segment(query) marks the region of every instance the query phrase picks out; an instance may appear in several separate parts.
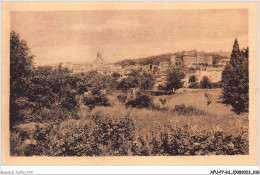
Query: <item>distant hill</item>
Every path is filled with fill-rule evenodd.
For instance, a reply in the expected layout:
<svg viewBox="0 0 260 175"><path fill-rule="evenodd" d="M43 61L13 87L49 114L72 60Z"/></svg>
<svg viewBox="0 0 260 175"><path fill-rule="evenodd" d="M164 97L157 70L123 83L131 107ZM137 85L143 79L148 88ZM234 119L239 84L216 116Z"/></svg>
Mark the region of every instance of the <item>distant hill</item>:
<svg viewBox="0 0 260 175"><path fill-rule="evenodd" d="M131 65L137 65L135 64L146 65L151 64L155 65L159 65L160 61L161 62L167 61L170 62L170 57L172 54L170 53L166 53L168 54L164 54L153 56L143 58L135 59L127 59L116 63L114 63L123 67Z"/></svg>

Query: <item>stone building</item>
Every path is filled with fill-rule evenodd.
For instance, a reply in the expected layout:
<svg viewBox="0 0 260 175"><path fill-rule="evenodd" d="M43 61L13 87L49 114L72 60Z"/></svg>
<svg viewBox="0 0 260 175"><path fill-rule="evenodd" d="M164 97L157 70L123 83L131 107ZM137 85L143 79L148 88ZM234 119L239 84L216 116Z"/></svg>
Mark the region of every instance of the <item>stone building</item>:
<svg viewBox="0 0 260 175"><path fill-rule="evenodd" d="M177 53L176 52L174 56L171 57L172 66L173 65L180 67L185 67L189 68L191 67L195 67L199 65L212 65L213 63L212 55L207 54L203 52L199 52L195 50L191 50L193 51L185 51Z"/></svg>

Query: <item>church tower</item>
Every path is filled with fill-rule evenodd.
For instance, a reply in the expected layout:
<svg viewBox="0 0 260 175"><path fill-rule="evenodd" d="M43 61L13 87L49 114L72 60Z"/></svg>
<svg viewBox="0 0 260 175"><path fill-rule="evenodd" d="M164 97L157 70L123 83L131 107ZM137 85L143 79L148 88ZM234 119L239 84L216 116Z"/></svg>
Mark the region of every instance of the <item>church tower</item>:
<svg viewBox="0 0 260 175"><path fill-rule="evenodd" d="M101 55L101 54L98 50L97 55L97 60L102 60Z"/></svg>

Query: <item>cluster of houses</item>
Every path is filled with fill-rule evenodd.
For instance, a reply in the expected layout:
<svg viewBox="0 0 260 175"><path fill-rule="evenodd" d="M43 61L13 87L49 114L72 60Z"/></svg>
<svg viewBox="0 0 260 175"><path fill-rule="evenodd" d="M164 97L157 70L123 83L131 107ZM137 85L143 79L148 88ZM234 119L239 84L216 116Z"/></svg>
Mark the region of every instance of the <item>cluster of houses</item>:
<svg viewBox="0 0 260 175"><path fill-rule="evenodd" d="M92 70L97 70L101 74L107 75L111 75L115 72L120 74L120 79L126 78L130 74L134 71L144 71L152 74L155 80L155 89L162 85L166 84L167 70L173 67L178 68L185 72L186 76L184 80L185 84L184 85L188 86L188 80L191 75L195 75L199 82L203 76L208 76L212 82L219 82L221 79L221 75L225 65L230 61L228 60L221 60L217 65L213 65L213 60L212 55L203 52L199 52L195 50L191 51L185 51L173 54L170 55L170 61L159 62L159 65L155 65L151 64L147 65L142 65L138 64L125 66L123 67L117 64L110 64L105 62L101 57L101 53L97 53L97 58L90 64L85 65L79 64L65 64L63 65L74 70L72 71L77 73L82 72L86 72Z"/></svg>

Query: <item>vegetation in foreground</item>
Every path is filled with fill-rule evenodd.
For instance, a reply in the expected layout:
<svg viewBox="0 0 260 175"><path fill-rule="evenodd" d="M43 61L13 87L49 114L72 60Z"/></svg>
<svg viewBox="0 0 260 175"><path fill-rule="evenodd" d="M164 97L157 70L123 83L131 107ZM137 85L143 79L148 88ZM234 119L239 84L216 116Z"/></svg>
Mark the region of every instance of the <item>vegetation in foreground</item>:
<svg viewBox="0 0 260 175"><path fill-rule="evenodd" d="M235 119L242 123L241 128L232 128L231 126L223 127L223 125L227 124L231 121L234 122L234 116L217 116L195 108L182 106L175 106L175 109L164 112L154 110L140 109L127 109L122 105L117 105L113 107L97 107L91 111L83 106L78 115L79 119L68 119L64 121L55 121L43 123L37 122L32 122L25 124L16 125L11 133L11 156L31 156L35 155L56 156L150 156L154 156L158 155L163 156L186 155L239 155L248 154L248 138L247 121L242 118Z"/></svg>

